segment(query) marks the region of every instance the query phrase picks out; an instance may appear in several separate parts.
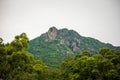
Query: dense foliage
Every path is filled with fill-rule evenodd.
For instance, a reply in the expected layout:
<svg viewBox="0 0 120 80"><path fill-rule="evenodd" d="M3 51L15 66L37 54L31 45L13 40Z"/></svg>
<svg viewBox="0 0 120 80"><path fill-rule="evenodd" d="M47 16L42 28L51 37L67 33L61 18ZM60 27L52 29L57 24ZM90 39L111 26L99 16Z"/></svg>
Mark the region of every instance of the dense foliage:
<svg viewBox="0 0 120 80"><path fill-rule="evenodd" d="M86 51L84 51L80 54L76 55L75 58L69 57L62 63L62 75L64 78L64 80L120 80L120 51L118 51L107 49L101 49L98 54L91 55L90 52Z"/></svg>
<svg viewBox="0 0 120 80"><path fill-rule="evenodd" d="M4 44L2 38L0 38L0 80L50 80L48 79L52 76L49 77L50 74L48 74L48 72L50 73L47 66L42 63L42 61L38 60L34 60L34 56L30 53L29 54L27 50L28 46L28 43L29 41L25 33L20 34L22 35L17 35L14 40L10 43Z"/></svg>
<svg viewBox="0 0 120 80"><path fill-rule="evenodd" d="M32 54L27 51L28 49L28 45L29 41L26 34L24 33L21 34L14 37L16 38L10 43L4 44L2 38L0 38L0 80L120 80L120 51L108 49L106 48L100 49L100 51L96 54L91 53L86 50L81 52L81 53L74 56L72 55L66 55L69 57L64 61L63 61L60 68L58 69L52 67L50 68L44 64L41 60L34 59L34 58L33 54ZM55 48L53 49L49 47L48 52L44 54L48 55L47 54L50 56L49 53L49 52L53 52L53 55L51 57L55 57L58 56L59 58L59 55L54 54L54 51L60 46L55 46L54 43L55 42L47 42L47 44L48 46L53 44L53 46L51 47L57 47ZM61 50L72 51L64 47L62 47ZM46 57L42 55L38 55L38 57L41 56L44 58ZM48 58L48 62L51 59L53 58ZM56 60L53 61L56 62L58 64ZM39 46L41 46L40 44ZM42 47L41 49L43 49ZM71 54L73 54L72 52ZM47 61L47 58L46 59Z"/></svg>

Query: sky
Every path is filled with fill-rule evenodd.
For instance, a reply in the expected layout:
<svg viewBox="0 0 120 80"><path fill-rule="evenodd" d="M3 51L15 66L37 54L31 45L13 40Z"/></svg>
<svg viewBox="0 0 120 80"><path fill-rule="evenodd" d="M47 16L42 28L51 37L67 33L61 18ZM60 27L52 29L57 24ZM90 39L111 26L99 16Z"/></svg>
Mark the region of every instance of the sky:
<svg viewBox="0 0 120 80"><path fill-rule="evenodd" d="M50 27L54 26L59 29L65 28L72 29L76 31L81 35L83 36L90 37L94 38L106 43L110 43L114 45L115 46L120 46L120 0L0 0L0 37L2 37L4 41L5 42L9 42L13 40L15 35L18 35L24 32L27 34L30 40L35 38L46 32L47 32Z"/></svg>

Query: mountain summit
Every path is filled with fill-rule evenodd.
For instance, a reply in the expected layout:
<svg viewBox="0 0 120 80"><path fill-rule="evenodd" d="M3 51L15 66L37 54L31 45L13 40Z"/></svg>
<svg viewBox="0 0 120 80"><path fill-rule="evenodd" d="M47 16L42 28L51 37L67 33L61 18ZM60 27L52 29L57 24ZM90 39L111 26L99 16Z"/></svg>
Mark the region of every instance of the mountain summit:
<svg viewBox="0 0 120 80"><path fill-rule="evenodd" d="M42 59L48 66L53 67L59 67L60 63L69 55L72 55L73 56L79 53L84 50L87 50L91 52L96 53L98 52L100 48L108 48L118 50L120 50L120 47L114 47L114 46L110 44L106 44L95 39L94 38L86 37L79 35L76 31L72 30L69 30L65 28L63 29L58 30L57 28L53 26L54 27L49 28L48 32L47 32L36 38L30 41L29 46L29 52L33 53L34 54L36 59Z"/></svg>
<svg viewBox="0 0 120 80"><path fill-rule="evenodd" d="M51 27L48 32L47 35L46 39L48 36L48 39L54 40L56 38L58 31L56 27Z"/></svg>

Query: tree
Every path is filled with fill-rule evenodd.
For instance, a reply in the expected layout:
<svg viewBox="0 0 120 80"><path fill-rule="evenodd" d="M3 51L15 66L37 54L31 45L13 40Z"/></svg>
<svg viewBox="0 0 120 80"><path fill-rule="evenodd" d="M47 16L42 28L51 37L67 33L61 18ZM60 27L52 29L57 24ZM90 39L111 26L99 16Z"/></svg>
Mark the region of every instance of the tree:
<svg viewBox="0 0 120 80"><path fill-rule="evenodd" d="M115 50L105 49L101 49L99 53L97 54L91 55L93 56L88 55L88 52L86 51L81 52L81 54L76 55L74 59L72 58L64 61L62 65L62 72L64 79L65 80L120 80L120 76L119 78L120 72L120 63L119 61L120 57L119 59L120 52Z"/></svg>
<svg viewBox="0 0 120 80"><path fill-rule="evenodd" d="M7 59L7 55L5 47L5 43L4 45L3 40L4 39L0 38L0 79L4 79L6 76L6 75L8 68Z"/></svg>
<svg viewBox="0 0 120 80"><path fill-rule="evenodd" d="M0 37L0 64L1 62L0 67L0 79L7 80L38 80L44 78L44 80L46 79L45 75L44 74L46 70L47 72L47 68L40 60L39 62L35 60L33 55L27 51L29 39L28 39L26 34L24 33L21 34L14 37L16 38L10 43L4 44L1 42L3 41Z"/></svg>
<svg viewBox="0 0 120 80"><path fill-rule="evenodd" d="M15 36L15 38L11 43L12 46L14 47L16 51L18 51L23 50L21 49L27 50L28 46L29 39L27 37L26 33L22 33L22 34Z"/></svg>

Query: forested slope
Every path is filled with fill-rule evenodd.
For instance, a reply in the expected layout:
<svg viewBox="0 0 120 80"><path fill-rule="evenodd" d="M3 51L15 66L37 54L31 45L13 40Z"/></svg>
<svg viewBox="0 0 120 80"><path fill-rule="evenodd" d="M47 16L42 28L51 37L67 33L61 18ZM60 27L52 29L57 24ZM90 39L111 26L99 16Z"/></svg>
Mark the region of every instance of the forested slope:
<svg viewBox="0 0 120 80"><path fill-rule="evenodd" d="M87 37L82 36L75 31L73 30L69 30L65 28L63 29L58 30L56 27L52 27L48 30L49 31L45 33L34 39L30 41L29 46L29 52L33 53L36 59L39 59L44 60L42 61L50 67L53 67L60 68L60 65L63 60L68 56L75 56L75 55L80 53L84 50L87 50L93 53L94 54L98 53L100 48L108 48L116 50L120 50L120 47L116 47L110 44L101 42L100 41L93 38Z"/></svg>

